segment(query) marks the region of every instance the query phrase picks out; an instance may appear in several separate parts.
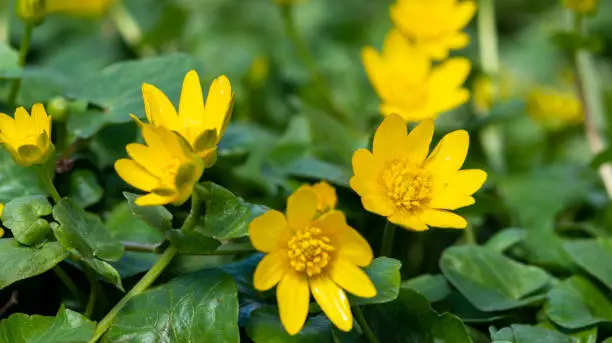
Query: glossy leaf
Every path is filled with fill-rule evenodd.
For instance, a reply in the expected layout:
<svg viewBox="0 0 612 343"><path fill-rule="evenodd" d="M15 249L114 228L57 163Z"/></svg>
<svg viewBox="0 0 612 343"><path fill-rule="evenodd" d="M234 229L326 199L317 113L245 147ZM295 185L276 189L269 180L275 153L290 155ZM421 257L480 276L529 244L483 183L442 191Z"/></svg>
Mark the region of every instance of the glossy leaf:
<svg viewBox="0 0 612 343"><path fill-rule="evenodd" d="M612 239L606 238L597 238L599 239L577 240L564 243L565 250L573 260L578 265L603 283L612 291L612 264L602 261L612 261Z"/></svg>
<svg viewBox="0 0 612 343"><path fill-rule="evenodd" d="M372 263L366 268L364 270L368 275L375 286L377 291L377 295L371 299L355 297L349 294L349 300L352 305L364 305L390 302L396 299L399 293L401 277L400 273L401 263L397 260L385 257L379 257L372 261Z"/></svg>
<svg viewBox="0 0 612 343"><path fill-rule="evenodd" d="M526 233L524 229L516 228L509 228L501 231L497 233L486 242L484 246L494 251L503 252L508 249L525 239Z"/></svg>
<svg viewBox="0 0 612 343"><path fill-rule="evenodd" d="M450 286L444 276L439 274L433 275L426 274L401 282L401 288L410 288L422 294L432 303L443 300L450 295L451 291Z"/></svg>
<svg viewBox="0 0 612 343"><path fill-rule="evenodd" d="M213 238L205 235L198 231L194 231L185 233L177 230L174 230L167 233L167 237L170 241L179 251L179 253L188 254L196 254L194 255L203 254L203 255L210 254L216 250L222 244Z"/></svg>
<svg viewBox="0 0 612 343"><path fill-rule="evenodd" d="M47 194L45 189L40 182L36 171L32 168L18 166L13 160L9 153L4 149L0 149L0 202L5 203L13 199L28 195Z"/></svg>
<svg viewBox="0 0 612 343"><path fill-rule="evenodd" d="M7 203L2 213L2 221L5 226L10 229L16 241L25 245L35 245L40 243L52 233L48 221L40 217L51 215L52 207L45 196L29 196L16 198Z"/></svg>
<svg viewBox="0 0 612 343"><path fill-rule="evenodd" d="M70 174L70 188L69 197L85 208L95 204L101 200L104 191L98 182L94 173L89 170L76 170Z"/></svg>
<svg viewBox="0 0 612 343"><path fill-rule="evenodd" d="M287 333L281 322L276 308L267 309L259 309L253 312L246 330L249 337L255 343L314 343L333 343L332 336L332 328L333 326L326 316L322 315L313 316L308 319L303 328L298 334L291 336Z"/></svg>
<svg viewBox="0 0 612 343"><path fill-rule="evenodd" d="M22 69L19 64L19 56L18 52L13 49L3 41L0 45L0 78L10 79L14 79L20 77L22 73Z"/></svg>
<svg viewBox="0 0 612 343"><path fill-rule="evenodd" d="M48 242L39 246L31 247L22 245L13 239L7 238L0 240L0 261L4 261L0 265L0 289L7 287L15 282L41 274L49 270L69 256L69 253L57 242Z"/></svg>
<svg viewBox="0 0 612 343"><path fill-rule="evenodd" d="M533 326L515 324L510 327L501 329L500 331L492 330L491 338L493 342L500 343L504 342L517 343L572 343L571 338L559 332L545 328Z"/></svg>

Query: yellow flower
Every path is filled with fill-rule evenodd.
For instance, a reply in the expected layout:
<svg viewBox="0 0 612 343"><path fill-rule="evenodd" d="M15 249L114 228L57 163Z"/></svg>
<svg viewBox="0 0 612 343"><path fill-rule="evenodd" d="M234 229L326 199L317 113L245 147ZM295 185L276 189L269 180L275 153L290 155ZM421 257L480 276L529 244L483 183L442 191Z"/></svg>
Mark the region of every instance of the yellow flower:
<svg viewBox="0 0 612 343"><path fill-rule="evenodd" d="M45 8L45 4L44 0L19 0L17 8L17 13L22 20L26 22L31 23L36 25L41 23L44 19L46 13Z"/></svg>
<svg viewBox="0 0 612 343"><path fill-rule="evenodd" d="M45 163L54 151L54 147L51 141L51 119L47 114L42 104L35 104L32 109L32 115L30 116L25 108L21 107L16 110L14 119L6 114L0 112L0 141L8 152L10 153L17 164L23 166L28 166Z"/></svg>
<svg viewBox="0 0 612 343"><path fill-rule="evenodd" d="M115 164L115 168L120 177L134 187L150 193L136 199L136 204L140 206L151 206L168 204L181 205L189 198L193 190L194 185L202 175L204 168L203 162L191 150L184 140L165 128L145 123L142 128L144 138L147 145L132 143L125 147L131 159L120 159Z"/></svg>
<svg viewBox="0 0 612 343"><path fill-rule="evenodd" d="M441 113L457 107L469 100L469 90L461 88L470 71L470 61L464 58L453 58L435 67L427 56L413 46L395 30L391 30L387 36L384 43L382 54L379 54L373 47L366 47L362 53L363 62L367 73L372 84L382 101L380 108L381 113L386 116L392 113L398 114L408 121L417 121L428 118L435 118Z"/></svg>
<svg viewBox="0 0 612 343"><path fill-rule="evenodd" d="M46 0L46 11L49 13L60 13L72 15L97 16L104 14L116 0Z"/></svg>
<svg viewBox="0 0 612 343"><path fill-rule="evenodd" d="M574 92L570 91L563 91L551 88L542 87L538 87L530 91L527 97L527 109L532 118L546 127L553 130L559 129L568 125L581 124L584 120L584 114L580 100Z"/></svg>
<svg viewBox="0 0 612 343"><path fill-rule="evenodd" d="M268 77L270 70L270 62L266 57L260 56L254 59L249 70L248 75L248 80L256 87L261 87L265 82Z"/></svg>
<svg viewBox="0 0 612 343"><path fill-rule="evenodd" d="M494 101L495 93L495 89L492 80L486 76L482 76L477 78L473 86L473 102L475 107L478 112L488 112L492 106Z"/></svg>
<svg viewBox="0 0 612 343"><path fill-rule="evenodd" d="M163 92L151 84L143 84L142 89L146 114L148 121L157 126L164 127L181 135L190 145L197 155L203 159L206 167L212 166L216 162L217 146L230 120L233 105L234 95L229 80L224 76L215 79L210 87L205 105L201 85L197 72L192 70L185 76L182 89L178 114L174 106ZM138 122L142 123L132 115Z"/></svg>
<svg viewBox="0 0 612 343"><path fill-rule="evenodd" d="M467 224L466 219L450 211L475 203L472 196L485 182L487 175L483 170L460 170L467 155L469 140L468 133L462 129L446 134L428 157L430 145L434 131L434 124L432 120L425 120L407 135L405 122L398 115L389 115L376 131L373 143L373 153L366 149L358 149L353 156L353 167L354 175L350 181L351 188L357 192L361 197L364 208L369 211L387 217L390 222L411 230L422 231L427 230L429 226L448 228L465 228Z"/></svg>
<svg viewBox="0 0 612 343"><path fill-rule="evenodd" d="M324 181L318 183L313 185L305 185L300 188L307 188L314 193L317 197L317 212L322 214L335 209L337 202L337 196L335 188Z"/></svg>
<svg viewBox="0 0 612 343"><path fill-rule="evenodd" d="M309 188L301 188L288 198L286 216L279 211L271 210L252 221L249 228L251 242L256 249L267 253L257 266L254 276L254 287L261 291L269 290L278 284L276 291L281 321L289 334L294 335L301 330L307 317L311 293L323 311L338 328L344 331L351 331L353 323L352 314L345 290L357 296L367 298L375 296L376 290L366 273L360 267L369 266L373 257L372 251L367 241L356 231L346 223L344 213L334 210L317 217L317 195Z"/></svg>
<svg viewBox="0 0 612 343"><path fill-rule="evenodd" d="M562 2L565 7L579 13L584 14L590 14L595 12L598 6L599 0L563 0Z"/></svg>
<svg viewBox="0 0 612 343"><path fill-rule="evenodd" d="M471 0L462 1L452 0L397 0L396 4L392 5L390 9L391 17L395 27L401 31L403 35L413 42L422 50L435 60L447 59L450 50L464 48L469 44L470 38L467 34L461 31L471 20L476 10L476 3Z"/></svg>

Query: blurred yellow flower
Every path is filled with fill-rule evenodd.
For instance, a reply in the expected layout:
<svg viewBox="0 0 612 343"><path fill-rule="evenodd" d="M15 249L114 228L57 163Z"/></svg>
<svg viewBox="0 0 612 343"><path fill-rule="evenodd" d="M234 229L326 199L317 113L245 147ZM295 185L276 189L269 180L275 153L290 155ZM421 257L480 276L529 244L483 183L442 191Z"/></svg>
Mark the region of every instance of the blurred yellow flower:
<svg viewBox="0 0 612 343"><path fill-rule="evenodd" d="M495 89L492 81L489 77L485 76L481 76L476 79L473 86L472 99L477 112L488 112L493 104L495 93Z"/></svg>
<svg viewBox="0 0 612 343"><path fill-rule="evenodd" d="M248 79L251 83L253 85L257 87L261 87L265 82L268 77L270 68L270 63L267 58L262 56L257 56L253 61L249 70L248 75Z"/></svg>
<svg viewBox="0 0 612 343"><path fill-rule="evenodd" d="M286 216L279 211L271 210L252 221L249 228L251 242L256 249L267 253L257 266L254 276L254 287L261 291L269 290L278 284L276 292L281 321L289 335L297 334L302 328L307 317L311 293L323 311L334 324L343 331L351 331L353 323L352 314L345 290L359 297L369 298L376 296L376 289L366 273L360 267L368 266L373 258L373 253L368 243L360 234L347 224L343 213L335 210L330 211L323 215L317 216L317 194L308 188L300 188L288 198Z"/></svg>
<svg viewBox="0 0 612 343"><path fill-rule="evenodd" d="M428 155L434 131L434 122L426 119L407 135L406 125L402 118L396 115L390 115L384 120L375 133L372 152L366 149L358 149L353 156L353 176L350 181L351 188L357 192L361 197L364 208L369 211L387 217L390 222L411 230L421 231L428 230L429 226L447 228L465 228L467 224L466 219L450 211L471 205L476 201L472 196L485 182L487 175L483 170L460 170L466 157L470 138L465 130L457 130L444 136L432 153Z"/></svg>
<svg viewBox="0 0 612 343"><path fill-rule="evenodd" d="M213 81L210 87L205 105L199 78L197 72L192 70L184 77L178 113L169 99L161 90L150 84L143 84L142 89L146 115L149 122L157 126L164 127L181 135L190 145L197 155L203 159L206 167L210 167L215 163L217 155L217 146L229 122L233 106L234 98L230 82L226 76L221 76ZM132 115L138 122L142 124L136 117Z"/></svg>
<svg viewBox="0 0 612 343"><path fill-rule="evenodd" d="M600 0L562 0L563 6L576 12L583 14L588 14L593 13L596 11L599 1Z"/></svg>
<svg viewBox="0 0 612 343"><path fill-rule="evenodd" d="M337 202L337 196L335 188L326 182L322 181L318 183L313 185L305 185L301 187L311 190L317 197L317 212L322 214L335 209Z"/></svg>
<svg viewBox="0 0 612 343"><path fill-rule="evenodd" d="M17 109L13 118L4 113L0 113L0 141L4 147L11 155L17 164L23 166L28 166L45 163L54 151L54 147L51 141L51 119L47 114L42 104L35 104L32 109L30 116L25 108L21 107Z"/></svg>
<svg viewBox="0 0 612 343"><path fill-rule="evenodd" d="M140 206L150 206L170 204L181 205L189 198L193 190L194 185L202 175L204 168L202 160L196 156L185 142L175 134L164 127L159 127L149 124L143 124L142 129L144 138L147 145L132 143L125 147L131 159L120 159L115 164L115 169L121 178L134 187L149 193L136 199L136 204Z"/></svg>
<svg viewBox="0 0 612 343"><path fill-rule="evenodd" d="M60 13L72 15L97 16L105 13L116 0L46 0L46 11L49 13Z"/></svg>
<svg viewBox="0 0 612 343"><path fill-rule="evenodd" d="M36 24L40 24L43 20L46 14L45 5L45 0L19 0L17 6L17 13L22 20L29 23Z"/></svg>
<svg viewBox="0 0 612 343"><path fill-rule="evenodd" d="M584 114L581 102L577 95L572 91L565 91L544 87L537 87L530 91L527 97L527 109L532 118L546 127L555 130L570 125L581 124L584 120Z"/></svg>
<svg viewBox="0 0 612 343"><path fill-rule="evenodd" d="M2 203L0 203L0 218L1 220L4 208L4 204ZM4 233L4 231L2 227L0 227L0 238L3 237Z"/></svg>
<svg viewBox="0 0 612 343"><path fill-rule="evenodd" d="M470 38L467 34L461 31L471 20L476 10L476 3L471 0L462 1L452 0L398 0L390 9L391 17L395 27L400 30L402 34L435 60L447 59L450 50L464 48L469 44Z"/></svg>
<svg viewBox="0 0 612 343"><path fill-rule="evenodd" d="M413 46L396 30L392 30L386 37L381 55L373 47L366 47L362 53L363 62L370 81L381 99L380 112L386 116L393 113L398 114L408 121L417 121L429 118L435 118L441 113L455 108L466 102L469 98L469 91L462 86L470 71L470 61L464 58L452 58L433 68L429 58Z"/></svg>

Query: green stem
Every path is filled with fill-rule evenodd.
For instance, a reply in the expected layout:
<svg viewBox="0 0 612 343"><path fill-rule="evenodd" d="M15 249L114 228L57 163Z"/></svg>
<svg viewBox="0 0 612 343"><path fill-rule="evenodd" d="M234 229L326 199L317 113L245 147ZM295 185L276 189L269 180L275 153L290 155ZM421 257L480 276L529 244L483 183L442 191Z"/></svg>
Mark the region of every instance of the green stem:
<svg viewBox="0 0 612 343"><path fill-rule="evenodd" d="M34 25L30 23L26 23L24 35L21 42L20 52L19 59L19 66L23 68L26 64L26 59L30 46L31 39L34 27ZM9 107L13 107L15 106L21 85L22 83L23 73L19 78L15 79L12 84L8 100Z"/></svg>
<svg viewBox="0 0 612 343"><path fill-rule="evenodd" d="M364 333L364 334L370 343L380 343L380 342L371 329L365 319L361 310L359 306L354 306L352 307L355 318L362 329Z"/></svg>
<svg viewBox="0 0 612 343"><path fill-rule="evenodd" d="M392 250L393 246L393 242L395 234L395 225L388 221L387 221L384 228L381 249L381 256L384 256L391 257Z"/></svg>
<svg viewBox="0 0 612 343"><path fill-rule="evenodd" d="M149 244L137 242L133 242L123 241L122 244L123 244L126 251L134 252L151 253L158 253L158 250L159 244Z"/></svg>
<svg viewBox="0 0 612 343"><path fill-rule="evenodd" d="M35 166L35 167L39 176L45 187L51 196L53 200L56 205L60 200L61 198L58 192L53 183L53 181L50 176L44 169L45 168L41 165L40 165Z"/></svg>
<svg viewBox="0 0 612 343"><path fill-rule="evenodd" d="M84 295L80 292L78 288L71 279L63 270L59 265L56 265L53 269L54 272L62 282L68 289L79 303L83 304L84 300Z"/></svg>
<svg viewBox="0 0 612 343"><path fill-rule="evenodd" d="M315 60L311 54L306 44L298 32L295 22L293 12L293 6L290 4L283 4L279 6L281 13L285 31L297 51L299 57L309 72L323 101L328 109L330 114L345 124L350 123L349 117L343 112L338 109L331 97L332 93L319 69Z"/></svg>
<svg viewBox="0 0 612 343"><path fill-rule="evenodd" d="M101 291L101 287L97 279L96 275L88 266L81 262L82 267L90 284L90 292L84 315L88 318L91 318L95 308L97 297L98 292L102 293Z"/></svg>
<svg viewBox="0 0 612 343"><path fill-rule="evenodd" d="M476 237L476 234L475 229L472 225L468 224L468 225L465 229L464 233L465 239L467 244L476 245L478 244Z"/></svg>
<svg viewBox="0 0 612 343"><path fill-rule="evenodd" d="M141 57L154 55L155 51L153 47L143 43L143 36L142 31L133 16L129 12L122 1L118 1L110 10L110 16L118 32L126 43L135 53Z"/></svg>

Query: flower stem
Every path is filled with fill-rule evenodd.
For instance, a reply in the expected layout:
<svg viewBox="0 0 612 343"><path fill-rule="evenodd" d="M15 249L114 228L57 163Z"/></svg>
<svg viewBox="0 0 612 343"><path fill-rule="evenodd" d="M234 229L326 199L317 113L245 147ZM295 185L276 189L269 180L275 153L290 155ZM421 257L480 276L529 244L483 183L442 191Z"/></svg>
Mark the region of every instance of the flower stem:
<svg viewBox="0 0 612 343"><path fill-rule="evenodd" d="M149 244L137 242L133 242L123 241L122 244L123 244L126 251L134 252L151 253L158 253L159 244Z"/></svg>
<svg viewBox="0 0 612 343"><path fill-rule="evenodd" d="M395 234L395 225L388 221L387 221L384 228L381 249L381 256L384 256L391 257L392 250L393 246L393 242Z"/></svg>
<svg viewBox="0 0 612 343"><path fill-rule="evenodd" d="M26 59L30 46L31 39L34 27L34 25L30 23L26 23L24 35L22 39L21 44L19 58L18 62L20 67L24 67L26 64ZM13 81L9 94L8 103L10 107L14 107L16 103L19 92L22 82L23 76L23 72L22 75Z"/></svg>
<svg viewBox="0 0 612 343"><path fill-rule="evenodd" d="M129 12L122 1L118 1L110 10L110 16L118 32L126 43L139 57L150 56L155 54L155 49L151 46L143 43L143 35L141 30L133 16Z"/></svg>
<svg viewBox="0 0 612 343"><path fill-rule="evenodd" d="M362 329L366 337L370 343L380 343L380 342L375 335L369 326L365 319L361 310L359 306L353 306L352 308L355 316L355 318Z"/></svg>
<svg viewBox="0 0 612 343"><path fill-rule="evenodd" d="M464 236L465 236L465 240L467 244L476 245L478 244L476 237L476 235L475 228L470 224L469 223L465 229Z"/></svg>
<svg viewBox="0 0 612 343"><path fill-rule="evenodd" d="M97 295L101 288L96 275L85 263L81 262L82 267L90 284L90 292L89 296L84 315L88 318L92 318L91 317L94 311L97 299Z"/></svg>
<svg viewBox="0 0 612 343"><path fill-rule="evenodd" d="M56 205L60 200L60 196L56 188L53 183L53 181L50 176L44 169L42 165L38 165L35 167L40 178L48 192L51 196L53 200Z"/></svg>
<svg viewBox="0 0 612 343"><path fill-rule="evenodd" d="M72 280L63 270L59 265L55 265L57 266L53 267L53 271L73 295L78 302L82 304L84 300L84 296L79 290Z"/></svg>

